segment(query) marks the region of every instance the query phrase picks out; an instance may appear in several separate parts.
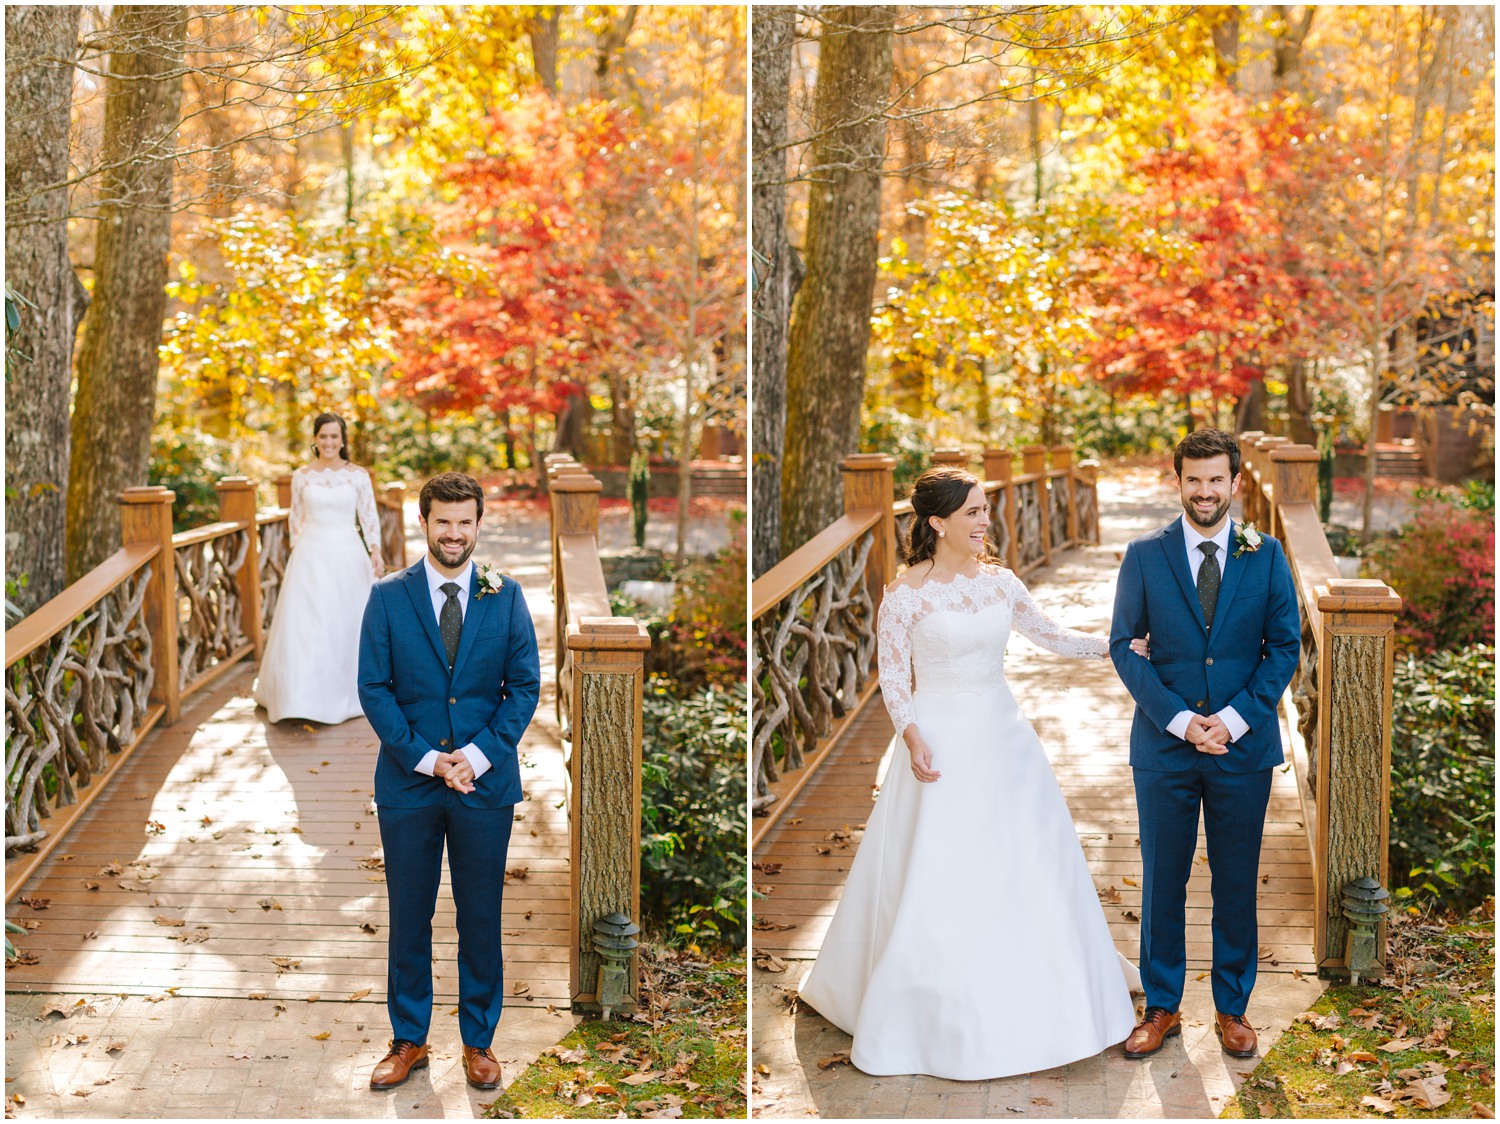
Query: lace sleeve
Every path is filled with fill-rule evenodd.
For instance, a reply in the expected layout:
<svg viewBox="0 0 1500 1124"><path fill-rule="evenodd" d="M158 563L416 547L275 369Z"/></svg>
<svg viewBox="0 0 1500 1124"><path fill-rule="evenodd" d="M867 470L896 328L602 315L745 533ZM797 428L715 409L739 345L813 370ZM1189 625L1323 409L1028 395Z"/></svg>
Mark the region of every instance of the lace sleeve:
<svg viewBox="0 0 1500 1124"><path fill-rule="evenodd" d="M369 474L360 468L356 480L356 489L357 495L356 506L358 522L369 552L377 556L382 556L380 522Z"/></svg>
<svg viewBox="0 0 1500 1124"><path fill-rule="evenodd" d="M905 586L886 590L878 616L877 632L879 676L883 700L899 737L914 720L914 710L912 702L911 633L916 598Z"/></svg>
<svg viewBox="0 0 1500 1124"><path fill-rule="evenodd" d="M1077 658L1108 658L1109 642L1107 637L1095 636L1058 625L1038 606L1021 580L1009 571L1003 571L1002 578L1005 590L1012 603L1012 619L1015 630L1036 644L1056 654Z"/></svg>
<svg viewBox="0 0 1500 1124"><path fill-rule="evenodd" d="M293 472L292 476L290 512L288 522L289 543L291 548L296 547L306 520L306 503L304 494L307 481L306 473L300 469Z"/></svg>

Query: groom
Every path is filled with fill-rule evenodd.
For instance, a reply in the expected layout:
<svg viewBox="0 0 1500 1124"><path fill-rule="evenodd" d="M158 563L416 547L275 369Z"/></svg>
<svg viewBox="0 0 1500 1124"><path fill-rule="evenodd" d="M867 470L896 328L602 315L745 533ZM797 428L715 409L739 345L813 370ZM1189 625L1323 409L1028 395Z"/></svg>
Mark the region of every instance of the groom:
<svg viewBox="0 0 1500 1124"><path fill-rule="evenodd" d="M1239 486L1240 454L1236 439L1221 430L1194 431L1176 447L1174 462L1184 515L1166 526L1129 544L1119 574L1111 632L1111 658L1137 705L1130 742L1144 872L1140 964L1146 997L1145 1017L1124 1043L1127 1059L1156 1054L1166 1038L1181 1034L1179 1010L1186 970L1185 909L1201 807L1211 876L1215 1028L1226 1054L1253 1057L1258 1043L1245 1014L1257 967L1256 893L1259 855L1273 770L1283 759L1276 707L1299 661L1300 625L1292 574L1279 543L1229 519L1230 503ZM1130 652L1130 639L1150 635L1147 659Z"/></svg>
<svg viewBox="0 0 1500 1124"><path fill-rule="evenodd" d="M392 1048L371 1073L371 1089L392 1089L428 1063L427 1037L432 1007L432 922L446 845L458 930L459 1020L467 1082L477 1089L494 1089L500 1084L500 1066L489 1048L501 1014L503 995L501 916L506 859L514 806L521 798L517 745L537 707L540 675L536 634L517 582L470 563L483 512L483 491L471 477L449 471L424 484L418 506L429 552L415 565L373 585L362 623L357 689L365 714L380 740L375 776L375 793L389 896L388 1011L392 1026Z"/></svg>

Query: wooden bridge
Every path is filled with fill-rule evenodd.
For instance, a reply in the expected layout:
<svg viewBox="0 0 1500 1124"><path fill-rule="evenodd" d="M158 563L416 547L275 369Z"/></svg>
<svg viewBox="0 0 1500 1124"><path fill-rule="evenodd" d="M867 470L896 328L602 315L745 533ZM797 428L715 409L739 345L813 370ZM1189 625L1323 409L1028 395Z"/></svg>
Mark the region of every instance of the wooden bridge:
<svg viewBox="0 0 1500 1124"><path fill-rule="evenodd" d="M287 506L257 512L253 484L232 477L220 483L221 523L173 535L170 490L149 487L125 492L124 544L120 552L7 633L7 915L27 929L6 972L8 1001L27 994L261 1001L277 1014L292 1002L352 1002L357 1017L384 1030L387 920L382 851L371 798L377 740L363 717L332 727L290 720L271 725L250 694L287 555ZM648 639L634 620L611 617L597 555L598 483L565 457L553 464L552 524L527 560L505 559L526 593L547 674L537 718L520 745L524 802L517 807L505 883L506 1007L555 1014L595 1009L599 962L592 941L593 920L611 912L639 915L638 825L642 662ZM457 996L453 899L444 891L435 914L435 1032ZM402 496L392 488L381 495L382 548L393 569L407 559ZM562 1036L570 1020L536 1023L537 1050ZM491 561L497 543L482 532L476 556ZM372 1066L379 1044L353 1051Z"/></svg>

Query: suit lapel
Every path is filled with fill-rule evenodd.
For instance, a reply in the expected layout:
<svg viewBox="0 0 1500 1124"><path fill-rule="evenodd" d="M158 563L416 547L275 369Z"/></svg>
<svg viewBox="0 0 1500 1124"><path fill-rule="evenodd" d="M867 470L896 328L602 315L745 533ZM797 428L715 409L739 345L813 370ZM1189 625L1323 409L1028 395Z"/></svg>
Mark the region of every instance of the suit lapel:
<svg viewBox="0 0 1500 1124"><path fill-rule="evenodd" d="M478 576L475 568L471 563L469 600L460 637L459 647L455 658L453 675L456 678L463 668L466 659L474 645L481 619L490 611L489 602L494 594L478 597Z"/></svg>
<svg viewBox="0 0 1500 1124"><path fill-rule="evenodd" d="M1216 617L1221 613L1227 611L1227 607L1232 601L1243 571L1248 564L1248 560L1243 558L1236 559L1234 555L1235 542L1234 535L1235 523L1230 521L1229 549L1226 554L1224 574L1219 594Z"/></svg>
<svg viewBox="0 0 1500 1124"><path fill-rule="evenodd" d="M403 581L417 617L421 623L440 661L446 670L446 651L441 638L426 576L424 561L420 561L414 566L409 568Z"/></svg>
<svg viewBox="0 0 1500 1124"><path fill-rule="evenodd" d="M1159 541L1170 569L1177 581L1194 617L1200 628L1206 635L1208 631L1187 559L1185 540L1180 518L1175 520L1166 528Z"/></svg>

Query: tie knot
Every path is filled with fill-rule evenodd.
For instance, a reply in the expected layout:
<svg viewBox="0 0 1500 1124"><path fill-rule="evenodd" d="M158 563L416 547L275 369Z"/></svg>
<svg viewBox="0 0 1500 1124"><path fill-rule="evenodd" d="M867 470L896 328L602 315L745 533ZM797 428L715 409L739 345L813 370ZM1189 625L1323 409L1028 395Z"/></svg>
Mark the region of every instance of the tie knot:
<svg viewBox="0 0 1500 1124"><path fill-rule="evenodd" d="M445 582L438 588L450 598L456 597L462 588L456 583L452 582Z"/></svg>
<svg viewBox="0 0 1500 1124"><path fill-rule="evenodd" d="M1200 544L1199 549L1209 558L1213 557L1218 548L1218 543L1211 541L1206 541Z"/></svg>

